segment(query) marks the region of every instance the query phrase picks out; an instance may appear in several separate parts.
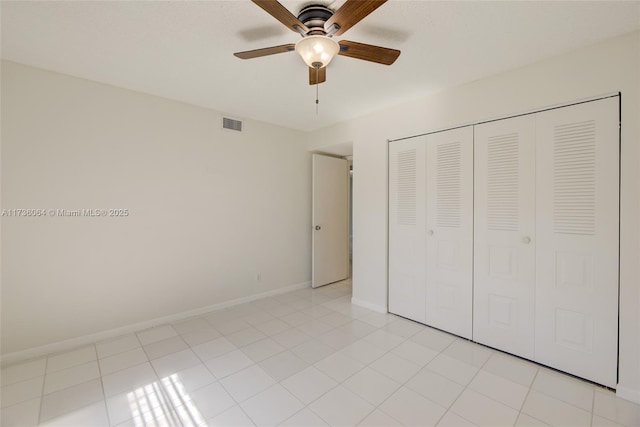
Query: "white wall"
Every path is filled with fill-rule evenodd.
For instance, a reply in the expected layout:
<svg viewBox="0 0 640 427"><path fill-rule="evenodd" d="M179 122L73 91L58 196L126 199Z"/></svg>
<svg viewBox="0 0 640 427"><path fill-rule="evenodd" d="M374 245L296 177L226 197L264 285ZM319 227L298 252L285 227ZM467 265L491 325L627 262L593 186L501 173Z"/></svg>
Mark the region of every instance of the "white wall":
<svg viewBox="0 0 640 427"><path fill-rule="evenodd" d="M620 377L618 392L621 396L640 402L640 199L640 176L637 168L640 163L640 33L636 32L591 46L554 58L438 93L428 97L392 107L368 116L323 130L309 145L309 149L320 149L324 144L353 143L354 180L354 213L353 296L355 302L384 309L387 305L387 139L394 139L532 110L616 91L622 91L621 231L620 322Z"/></svg>
<svg viewBox="0 0 640 427"><path fill-rule="evenodd" d="M12 63L2 61L2 208L62 209L129 208L128 218L80 218L74 217L2 218L2 355L126 326L310 281L310 158L302 133L254 121L245 121L243 134L221 130L218 112Z"/></svg>

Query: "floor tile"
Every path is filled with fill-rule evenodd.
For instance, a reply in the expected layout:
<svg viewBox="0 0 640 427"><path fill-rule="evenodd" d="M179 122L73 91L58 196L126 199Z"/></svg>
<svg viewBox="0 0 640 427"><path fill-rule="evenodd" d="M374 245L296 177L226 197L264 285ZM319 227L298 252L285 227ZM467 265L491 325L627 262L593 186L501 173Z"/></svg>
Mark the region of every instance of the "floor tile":
<svg viewBox="0 0 640 427"><path fill-rule="evenodd" d="M445 349L442 353L448 356L473 366L480 368L485 364L492 354L493 351L479 345L463 339L457 339Z"/></svg>
<svg viewBox="0 0 640 427"><path fill-rule="evenodd" d="M281 304L275 306L267 308L264 310L271 314L275 317L280 318L293 313L297 311L297 310L289 306Z"/></svg>
<svg viewBox="0 0 640 427"><path fill-rule="evenodd" d="M196 365L200 364L201 362L194 352L189 349L173 353L151 361L151 364L159 377L161 378Z"/></svg>
<svg viewBox="0 0 640 427"><path fill-rule="evenodd" d="M538 370L537 366L531 363L522 360L516 357L508 355L502 353L494 352L482 369L486 371L505 378L528 387L531 385Z"/></svg>
<svg viewBox="0 0 640 427"><path fill-rule="evenodd" d="M346 380L342 385L362 398L372 405L376 406L380 405L383 401L397 390L402 385L370 368L366 367Z"/></svg>
<svg viewBox="0 0 640 427"><path fill-rule="evenodd" d="M319 336L335 328L325 323L320 320L314 318L310 321L309 321L297 326L297 328L306 334L310 336L315 337Z"/></svg>
<svg viewBox="0 0 640 427"><path fill-rule="evenodd" d="M220 382L231 396L239 403L251 397L275 384L274 379L266 373L263 369L256 365L252 366L222 379Z"/></svg>
<svg viewBox="0 0 640 427"><path fill-rule="evenodd" d="M174 409L169 403L166 396L161 390L160 382L152 382L139 388L126 392L117 394L106 399L106 405L110 421L112 425L119 425L128 421L135 425L136 421L139 422L147 418L143 413L150 412L152 416L158 413L166 412L166 408Z"/></svg>
<svg viewBox="0 0 640 427"><path fill-rule="evenodd" d="M445 407L450 407L463 391L465 387L428 369L424 369L419 372L406 383L406 386L424 397Z"/></svg>
<svg viewBox="0 0 640 427"><path fill-rule="evenodd" d="M323 427L328 426L323 420L310 410L305 408L295 414L280 424L278 426L285 427Z"/></svg>
<svg viewBox="0 0 640 427"><path fill-rule="evenodd" d="M206 421L206 425L209 427L247 427L254 426L254 424L251 420L246 414L240 407L236 405L213 418Z"/></svg>
<svg viewBox="0 0 640 427"><path fill-rule="evenodd" d="M601 389L596 389L595 393L594 406L593 410L594 414L626 426L640 426L640 405L634 403L617 397L613 392Z"/></svg>
<svg viewBox="0 0 640 427"><path fill-rule="evenodd" d="M54 427L89 427L98 426L103 427L109 424L106 408L104 401L101 401L53 419L40 423L40 426Z"/></svg>
<svg viewBox="0 0 640 427"><path fill-rule="evenodd" d="M266 338L266 335L261 332L257 329L253 327L249 327L242 330L233 334L226 335L227 339L237 347L243 347L258 341Z"/></svg>
<svg viewBox="0 0 640 427"><path fill-rule="evenodd" d="M309 405L310 409L331 426L355 426L374 410L375 408L364 400L342 386L338 385L318 399Z"/></svg>
<svg viewBox="0 0 640 427"><path fill-rule="evenodd" d="M135 334L131 334L104 341L98 342L96 346L97 353L99 358L104 358L141 347L141 344Z"/></svg>
<svg viewBox="0 0 640 427"><path fill-rule="evenodd" d="M219 323L214 323L214 328L226 336L234 334L252 326L245 321L241 319L235 319Z"/></svg>
<svg viewBox="0 0 640 427"><path fill-rule="evenodd" d="M240 404L242 408L257 426L275 426L290 417L297 412L303 409L303 404L282 386L278 384L276 384Z"/></svg>
<svg viewBox="0 0 640 427"><path fill-rule="evenodd" d="M338 382L341 382L348 378L363 368L365 365L354 359L348 357L340 352L337 352L318 362L314 366Z"/></svg>
<svg viewBox="0 0 640 427"><path fill-rule="evenodd" d="M415 392L405 387L402 387L377 408L379 409L406 426L435 426L436 424L446 411L445 408L421 396Z"/></svg>
<svg viewBox="0 0 640 427"><path fill-rule="evenodd" d="M477 374L469 385L469 389L473 390L508 406L518 411L520 410L529 390L527 387L491 373L481 370Z"/></svg>
<svg viewBox="0 0 640 427"><path fill-rule="evenodd" d="M301 371L310 365L306 362L298 357L290 351L285 351L280 353L259 362L258 365L277 381L281 381Z"/></svg>
<svg viewBox="0 0 640 427"><path fill-rule="evenodd" d="M310 315L314 318L320 318L329 314L333 311L332 310L328 308L321 305L315 305L310 308L304 311Z"/></svg>
<svg viewBox="0 0 640 427"><path fill-rule="evenodd" d="M337 328L328 332L317 337L316 340L321 343L325 344L334 349L339 350L357 341L359 338L348 331L346 331L341 328Z"/></svg>
<svg viewBox="0 0 640 427"><path fill-rule="evenodd" d="M281 384L291 392L298 399L305 404L310 403L336 386L338 383L316 368L311 366L281 382Z"/></svg>
<svg viewBox="0 0 640 427"><path fill-rule="evenodd" d="M455 341L455 338L451 335L432 328L426 327L426 328L409 338L409 340L429 348L438 352L442 351Z"/></svg>
<svg viewBox="0 0 640 427"><path fill-rule="evenodd" d="M296 327L312 321L314 319L311 315L297 311L283 316L280 319L291 326ZM326 314L330 314L330 312Z"/></svg>
<svg viewBox="0 0 640 427"><path fill-rule="evenodd" d="M142 348L135 348L135 349L116 354L99 360L100 371L101 375L107 375L148 361L147 355L145 353Z"/></svg>
<svg viewBox="0 0 640 427"><path fill-rule="evenodd" d="M379 358L387 352L386 350L368 341L362 339L357 341L341 350L343 354L348 356L365 364L369 364Z"/></svg>
<svg viewBox="0 0 640 427"><path fill-rule="evenodd" d="M466 389L451 407L451 411L479 426L485 426L489 427L498 426L509 426L514 424L518 415L518 411L500 403L472 390Z"/></svg>
<svg viewBox="0 0 640 427"><path fill-rule="evenodd" d="M29 400L40 397L42 393L44 377L42 376L4 386L1 389L0 395L2 408L20 403Z"/></svg>
<svg viewBox="0 0 640 427"><path fill-rule="evenodd" d="M179 321L172 324L173 328L178 334L183 335L191 332L200 331L206 331L212 329L211 325L202 317L191 317L191 318Z"/></svg>
<svg viewBox="0 0 640 427"><path fill-rule="evenodd" d="M594 414L592 421L592 427L625 427L620 424L619 424L614 421L595 415Z"/></svg>
<svg viewBox="0 0 640 427"><path fill-rule="evenodd" d="M31 399L15 405L4 407L0 412L0 425L5 426L12 426L29 427L36 426L38 423L41 400L38 396L38 398Z"/></svg>
<svg viewBox="0 0 640 427"><path fill-rule="evenodd" d="M290 329L285 331L278 334L273 335L271 338L278 343L283 346L290 349L310 340L312 340L310 336L295 328Z"/></svg>
<svg viewBox="0 0 640 427"><path fill-rule="evenodd" d="M241 348L241 351L245 354L252 360L255 362L259 362L265 359L282 352L286 350L285 348L273 340L269 338L265 338L248 345Z"/></svg>
<svg viewBox="0 0 640 427"><path fill-rule="evenodd" d="M186 392L190 392L210 384L217 381L215 378L203 363L189 368L179 371L172 375L172 381L179 383L179 386Z"/></svg>
<svg viewBox="0 0 640 427"><path fill-rule="evenodd" d="M237 350L237 347L230 342L227 338L223 337L219 337L211 341L206 342L192 347L193 352L204 362L216 358L232 351Z"/></svg>
<svg viewBox="0 0 640 427"><path fill-rule="evenodd" d="M479 370L478 368L450 357L443 354L441 354L427 364L427 368L460 384L465 386L469 383Z"/></svg>
<svg viewBox="0 0 640 427"><path fill-rule="evenodd" d="M338 330L350 333L353 337L362 338L378 330L377 328L367 323L363 322L359 320L354 320L337 328Z"/></svg>
<svg viewBox="0 0 640 427"><path fill-rule="evenodd" d="M255 327L263 333L268 336L272 336L283 332L292 328L291 325L279 319L273 319L266 322L260 324L256 324Z"/></svg>
<svg viewBox="0 0 640 427"><path fill-rule="evenodd" d="M438 355L436 351L418 344L408 340L406 340L390 351L401 357L422 367L426 365Z"/></svg>
<svg viewBox="0 0 640 427"><path fill-rule="evenodd" d="M43 393L46 394L82 383L93 379L100 378L100 373L97 361L93 361L88 363L87 363L62 370L49 373L45 376L44 387Z"/></svg>
<svg viewBox="0 0 640 427"><path fill-rule="evenodd" d="M93 345L77 349L72 351L48 356L46 372L50 373L62 370L97 360L96 347Z"/></svg>
<svg viewBox="0 0 640 427"><path fill-rule="evenodd" d="M98 402L102 402L104 398L100 379L95 379L90 381L48 394L45 394L42 399L41 415L40 417L41 421L47 421L75 411Z"/></svg>
<svg viewBox="0 0 640 427"><path fill-rule="evenodd" d="M166 339L154 342L143 347L145 352L150 360L156 359L188 348L187 344L183 340L180 336L176 336Z"/></svg>
<svg viewBox="0 0 640 427"><path fill-rule="evenodd" d="M383 330L379 330L375 332L364 337L364 341L365 340L387 351L389 351L401 344L405 339L397 335L389 333Z"/></svg>
<svg viewBox="0 0 640 427"><path fill-rule="evenodd" d="M382 329L390 333L400 336L404 338L408 338L416 334L425 328L424 326L412 321L407 320L403 319L397 319L396 321L386 324Z"/></svg>
<svg viewBox="0 0 640 427"><path fill-rule="evenodd" d="M391 417L378 409L376 409L371 413L362 421L357 425L360 427L388 427L397 426L401 424L396 420Z"/></svg>
<svg viewBox="0 0 640 427"><path fill-rule="evenodd" d="M218 383L213 383L190 393L190 396L200 414L206 419L212 418L222 413L236 404L234 400L224 388Z"/></svg>
<svg viewBox="0 0 640 427"><path fill-rule="evenodd" d="M521 411L524 413L551 425L558 426L578 426L589 425L591 421L591 413L537 391L531 390L528 395Z"/></svg>
<svg viewBox="0 0 640 427"><path fill-rule="evenodd" d="M307 362L311 364L315 363L336 352L334 349L324 344L312 340L304 343L290 350L294 353L294 354Z"/></svg>
<svg viewBox="0 0 640 427"><path fill-rule="evenodd" d="M535 390L590 412L592 408L594 397L594 386L560 373L554 372L547 369L540 368L531 387L532 390Z"/></svg>
<svg viewBox="0 0 640 427"><path fill-rule="evenodd" d="M387 353L369 365L370 367L377 371L402 384L408 380L422 368L419 365L402 358L392 353Z"/></svg>
<svg viewBox="0 0 640 427"><path fill-rule="evenodd" d="M113 396L120 393L126 392L130 392L139 388L157 381L157 377L150 363L144 363L139 365L116 372L102 377L104 390L107 397Z"/></svg>
<svg viewBox="0 0 640 427"><path fill-rule="evenodd" d="M253 310L250 314L243 317L243 321L244 320L255 327L258 325L263 324L270 321L274 319L274 316L265 311Z"/></svg>
<svg viewBox="0 0 640 427"><path fill-rule="evenodd" d="M206 342L211 341L217 338L222 337L222 334L213 328L206 330L198 330L185 333L181 335L182 339L190 346L195 346Z"/></svg>
<svg viewBox="0 0 640 427"><path fill-rule="evenodd" d="M338 327L346 324L352 321L352 318L341 313L335 312L319 318L320 321L334 327Z"/></svg>
<svg viewBox="0 0 640 427"><path fill-rule="evenodd" d="M156 327L137 332L137 336L140 342L143 346L172 337L178 335L174 328L170 325L163 325Z"/></svg>
<svg viewBox="0 0 640 427"><path fill-rule="evenodd" d="M2 368L0 372L0 377L1 385L4 386L20 382L37 377L45 375L46 365L46 358L38 359L16 364Z"/></svg>
<svg viewBox="0 0 640 427"><path fill-rule="evenodd" d="M208 361L204 363L217 379L220 379L253 365L253 361L247 357L244 353L239 350L235 350Z"/></svg>
<svg viewBox="0 0 640 427"><path fill-rule="evenodd" d="M475 427L476 425L469 421L450 411L448 411L440 420L437 425L439 427Z"/></svg>
<svg viewBox="0 0 640 427"><path fill-rule="evenodd" d="M539 420L521 412L519 415L517 420L514 426L517 427L546 427L550 425Z"/></svg>

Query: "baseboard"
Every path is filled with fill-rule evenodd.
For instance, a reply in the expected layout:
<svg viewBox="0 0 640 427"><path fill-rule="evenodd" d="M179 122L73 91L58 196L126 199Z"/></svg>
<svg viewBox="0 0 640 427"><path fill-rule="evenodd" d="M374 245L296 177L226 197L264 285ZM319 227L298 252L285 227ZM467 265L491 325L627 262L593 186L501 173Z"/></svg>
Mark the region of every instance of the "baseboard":
<svg viewBox="0 0 640 427"><path fill-rule="evenodd" d="M374 304L352 297L351 299L351 303L358 306L374 311L381 313L387 313L388 311L386 307Z"/></svg>
<svg viewBox="0 0 640 427"><path fill-rule="evenodd" d="M153 327L186 319L192 317L265 298L300 289L311 287L311 281L301 283L265 292L248 296L179 313L133 324L122 327L70 339L11 353L1 356L1 365L4 366L27 360L38 358L46 355L68 351L83 346L129 334Z"/></svg>
<svg viewBox="0 0 640 427"><path fill-rule="evenodd" d="M625 387L618 385L616 389L616 395L621 398L635 403L640 404L640 390L633 389Z"/></svg>

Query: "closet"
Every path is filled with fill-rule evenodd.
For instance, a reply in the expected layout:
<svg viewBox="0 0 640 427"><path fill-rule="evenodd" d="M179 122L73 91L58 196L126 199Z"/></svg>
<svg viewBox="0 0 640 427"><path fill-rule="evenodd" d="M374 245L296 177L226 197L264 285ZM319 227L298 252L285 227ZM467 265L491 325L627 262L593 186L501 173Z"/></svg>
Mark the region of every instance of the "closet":
<svg viewBox="0 0 640 427"><path fill-rule="evenodd" d="M481 343L614 388L617 382L619 226L619 96L606 98L389 143L389 311Z"/></svg>
<svg viewBox="0 0 640 427"><path fill-rule="evenodd" d="M390 280L393 285L389 287L389 311L470 339L472 335L473 194L473 127L467 127L407 139L390 144L389 219L389 262Z"/></svg>

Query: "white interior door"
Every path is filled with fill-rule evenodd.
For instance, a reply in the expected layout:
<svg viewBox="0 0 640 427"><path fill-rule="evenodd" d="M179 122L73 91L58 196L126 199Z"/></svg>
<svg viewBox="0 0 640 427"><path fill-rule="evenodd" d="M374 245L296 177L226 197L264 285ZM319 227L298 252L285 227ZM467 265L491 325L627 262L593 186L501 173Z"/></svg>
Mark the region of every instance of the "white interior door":
<svg viewBox="0 0 640 427"><path fill-rule="evenodd" d="M402 316L424 323L425 319L425 174L425 136L392 142L389 146L389 311Z"/></svg>
<svg viewBox="0 0 640 427"><path fill-rule="evenodd" d="M347 160L316 154L312 154L312 222L314 227L312 237L312 287L316 287L342 280L347 278L349 274L349 214L348 210L349 200L349 173Z"/></svg>
<svg viewBox="0 0 640 427"><path fill-rule="evenodd" d="M530 359L534 357L535 231L535 115L528 115L520 117L496 121L475 126L475 145L474 286L473 340Z"/></svg>
<svg viewBox="0 0 640 427"><path fill-rule="evenodd" d="M537 227L537 240L535 354L536 361L610 387L617 387L619 209L619 122L618 97L537 113L537 150L536 161L539 167L536 181Z"/></svg>
<svg viewBox="0 0 640 427"><path fill-rule="evenodd" d="M426 227L427 231L426 244L426 320L427 324L470 339L472 334L473 224L473 126L427 135L426 172Z"/></svg>

